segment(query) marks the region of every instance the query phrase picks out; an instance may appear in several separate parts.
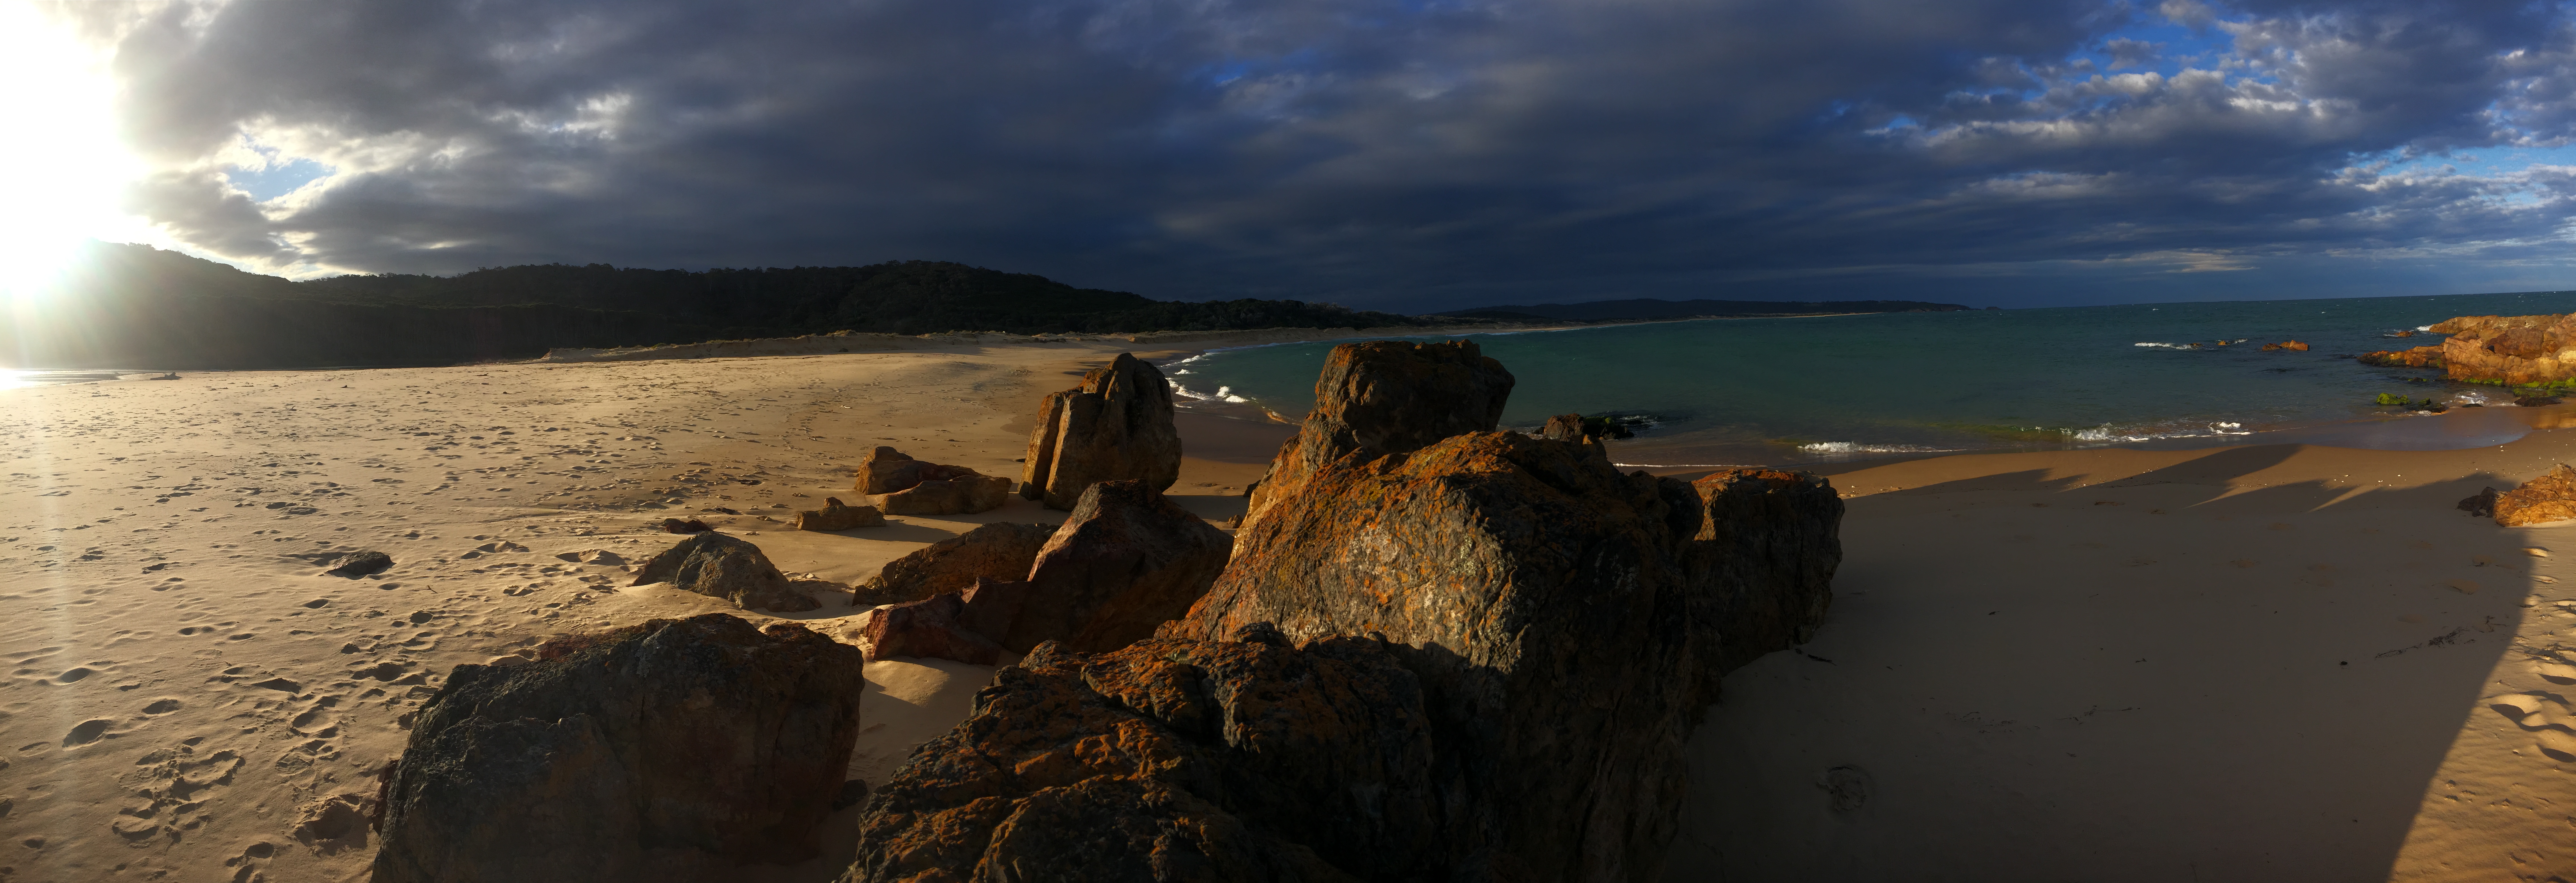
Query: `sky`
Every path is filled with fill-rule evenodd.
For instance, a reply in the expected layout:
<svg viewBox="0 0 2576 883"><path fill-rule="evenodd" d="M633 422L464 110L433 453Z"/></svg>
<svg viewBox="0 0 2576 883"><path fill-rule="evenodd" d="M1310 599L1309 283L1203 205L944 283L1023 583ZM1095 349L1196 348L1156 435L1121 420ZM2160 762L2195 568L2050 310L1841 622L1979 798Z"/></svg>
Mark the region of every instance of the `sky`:
<svg viewBox="0 0 2576 883"><path fill-rule="evenodd" d="M528 262L695 268L952 260L1165 299L1285 297L1405 311L1618 298L1922 299L2002 307L2576 289L2576 4L2540 2L2153 3L2058 0L1015 0L617 0L405 0L0 4L0 112L16 115L0 151L26 195L0 225L0 259L32 260L67 235L142 241L293 278L356 272L449 273Z"/></svg>

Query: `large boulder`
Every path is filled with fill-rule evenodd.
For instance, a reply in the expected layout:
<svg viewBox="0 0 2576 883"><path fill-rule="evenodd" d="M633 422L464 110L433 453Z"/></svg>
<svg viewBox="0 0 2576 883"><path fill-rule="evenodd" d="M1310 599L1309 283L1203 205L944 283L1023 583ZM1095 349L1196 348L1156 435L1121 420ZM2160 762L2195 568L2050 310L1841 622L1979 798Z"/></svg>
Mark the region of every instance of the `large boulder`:
<svg viewBox="0 0 2576 883"><path fill-rule="evenodd" d="M919 549L884 565L878 574L858 586L851 603L858 606L909 603L944 593L961 592L975 585L978 579L1023 580L1055 529L1052 525L994 522Z"/></svg>
<svg viewBox="0 0 2576 883"><path fill-rule="evenodd" d="M2576 519L2576 470L2563 463L2510 491L2495 494L2491 504L2493 517L2498 525L2509 527L2524 526Z"/></svg>
<svg viewBox="0 0 2576 883"><path fill-rule="evenodd" d="M1446 879L1453 845L1443 840L1431 732L1416 679L1378 641L1336 637L1292 649L1274 633L1253 629L1244 641L1148 640L1113 653L1085 656L1044 645L979 693L973 715L949 733L926 744L870 797L861 824L859 853L844 882L1011 880L1094 881L1203 880L1247 883Z"/></svg>
<svg viewBox="0 0 2576 883"><path fill-rule="evenodd" d="M974 625L1014 652L1025 653L1043 641L1059 641L1068 652L1094 652L1118 649L1153 634L1160 625L1185 615L1226 567L1233 543L1228 534L1174 503L1143 481L1096 482L1083 493L1069 517L1039 551L1024 583L984 584L969 601Z"/></svg>
<svg viewBox="0 0 2576 883"><path fill-rule="evenodd" d="M837 498L827 497L823 509L798 511L791 525L794 529L806 531L833 532L869 527L878 527L886 524L883 514L876 508L869 506L848 506Z"/></svg>
<svg viewBox="0 0 2576 883"><path fill-rule="evenodd" d="M861 631L869 662L895 657L938 658L980 665L996 664L1002 649L988 637L965 627L960 620L965 607L959 593L943 593L921 600L886 607L869 613Z"/></svg>
<svg viewBox="0 0 2576 883"><path fill-rule="evenodd" d="M1846 506L1827 480L1814 474L1762 469L1729 469L1706 476L1691 485L1705 512L1702 526L1694 536L1688 562L1691 591L1689 608L1694 634L1714 638L1714 655L1702 672L1713 690L1715 678L1764 654L1806 643L1823 620L1831 601L1830 586L1842 556L1838 527Z"/></svg>
<svg viewBox="0 0 2576 883"><path fill-rule="evenodd" d="M1269 471L1248 490L1247 512L1239 523L1249 527L1278 501L1301 494L1307 476L1343 457L1358 454L1364 459L1412 451L1460 433L1495 431L1515 379L1497 360L1483 356L1475 342L1462 340L1427 344L1378 341L1339 345L1331 352L1315 386L1317 404L1274 459Z"/></svg>
<svg viewBox="0 0 2576 883"><path fill-rule="evenodd" d="M715 531L692 535L652 558L639 570L633 586L667 582L686 591L728 599L741 608L797 613L818 608L821 603L796 589L753 543Z"/></svg>
<svg viewBox="0 0 2576 883"><path fill-rule="evenodd" d="M868 497L871 503L886 514L935 516L979 513L998 508L1006 502L1013 485L1009 479L997 476L967 475L951 479L924 480L904 490Z"/></svg>
<svg viewBox="0 0 2576 883"><path fill-rule="evenodd" d="M1019 491L1025 497L1057 509L1072 509L1091 484L1114 480L1138 480L1158 492L1177 482L1182 446L1175 424L1171 386L1156 367L1123 352L1110 365L1087 372L1080 386L1044 398L1029 444Z"/></svg>
<svg viewBox="0 0 2576 883"><path fill-rule="evenodd" d="M1434 787L1455 797L1444 809L1452 851L1445 875L1468 879L1651 880L1678 825L1685 740L1702 707L1702 645L1686 612L1693 592L1684 565L1702 521L1698 498L1683 481L1618 473L1596 447L1505 432L1471 432L1405 453L1327 464L1238 536L1234 563L1170 636L1212 639L1266 620L1297 642L1338 634L1383 635L1424 685L1427 714L1439 734Z"/></svg>
<svg viewBox="0 0 2576 883"><path fill-rule="evenodd" d="M613 632L556 658L507 668L460 665L422 709L401 757L383 783L381 848L372 865L376 883L566 880L687 881L730 878L729 868L746 863L793 864L819 854L818 824L841 788L859 729L864 664L857 649L786 622L758 628L733 615L709 614L685 620L657 620Z"/></svg>
<svg viewBox="0 0 2576 883"><path fill-rule="evenodd" d="M853 489L867 495L871 505L884 514L929 516L979 513L1000 507L1007 499L1013 484L1008 478L984 475L968 467L937 464L917 460L891 447L877 446L860 464L853 481Z"/></svg>

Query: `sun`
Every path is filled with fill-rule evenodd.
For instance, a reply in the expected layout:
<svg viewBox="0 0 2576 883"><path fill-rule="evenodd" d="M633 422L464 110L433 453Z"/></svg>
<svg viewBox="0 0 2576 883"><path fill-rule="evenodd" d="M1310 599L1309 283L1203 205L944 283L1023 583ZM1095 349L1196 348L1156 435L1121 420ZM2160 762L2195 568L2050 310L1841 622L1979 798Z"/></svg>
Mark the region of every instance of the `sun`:
<svg viewBox="0 0 2576 883"><path fill-rule="evenodd" d="M137 167L117 135L113 110L117 86L107 70L105 52L80 40L70 25L26 0L0 0L0 115L0 167L10 176L0 187L0 298L19 305L46 297L85 240L122 235L133 222L118 207L122 189Z"/></svg>

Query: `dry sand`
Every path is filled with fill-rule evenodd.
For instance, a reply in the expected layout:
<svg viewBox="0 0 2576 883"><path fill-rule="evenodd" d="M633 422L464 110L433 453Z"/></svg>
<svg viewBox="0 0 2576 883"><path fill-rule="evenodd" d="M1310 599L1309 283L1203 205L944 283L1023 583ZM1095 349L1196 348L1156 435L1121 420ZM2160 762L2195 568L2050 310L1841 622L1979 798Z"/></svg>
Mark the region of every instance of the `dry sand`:
<svg viewBox="0 0 2576 883"><path fill-rule="evenodd" d="M1828 469L1851 497L1833 617L1804 652L1773 654L1736 673L1692 746L1695 780L1669 878L1773 880L2540 880L2576 876L2574 661L2558 632L2576 624L2568 528L2502 529L2449 508L2459 497L2576 459L2576 432L2544 431L2496 450L2391 452L2291 446L1959 456ZM848 469L872 445L1015 476L1035 400L1124 349L1170 358L1129 341L959 342L853 354L322 372L233 373L0 391L0 438L12 465L0 491L0 654L0 880L363 880L373 840L298 837L298 814L319 797L365 791L405 739L404 721L453 665L516 655L544 635L730 607L661 586L627 587L629 565L676 540L649 527L664 516L700 517L760 545L786 571L851 583L902 553L991 520L1059 523L1063 515L1024 501L976 517L896 517L888 528L815 535L765 520L848 493ZM990 668L897 660L873 664L854 776L880 782L913 746L959 720ZM1183 504L1213 519L1229 516L1288 430L1248 408L1203 405L1184 413ZM856 810L833 816L824 857L743 880L827 880L847 863ZM368 580L325 576L322 556L358 549L390 552L397 567ZM837 597L794 618L849 640L857 612ZM1838 812L1819 780L1866 797Z"/></svg>

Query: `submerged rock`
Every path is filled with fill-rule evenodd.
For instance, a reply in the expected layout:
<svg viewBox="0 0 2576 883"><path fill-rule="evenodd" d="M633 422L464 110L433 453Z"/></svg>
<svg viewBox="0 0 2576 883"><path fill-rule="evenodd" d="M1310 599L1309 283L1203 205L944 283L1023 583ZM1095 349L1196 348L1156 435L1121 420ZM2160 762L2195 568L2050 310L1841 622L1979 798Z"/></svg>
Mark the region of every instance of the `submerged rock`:
<svg viewBox="0 0 2576 883"><path fill-rule="evenodd" d="M720 533L710 532L692 535L652 558L640 570L632 585L668 582L683 590L732 600L738 607L763 609L778 612L796 612L815 609L821 605L811 597L792 588L789 581L753 543Z"/></svg>
<svg viewBox="0 0 2576 883"><path fill-rule="evenodd" d="M837 498L827 497L823 509L799 511L792 522L793 529L808 531L831 532L886 525L883 515L877 508L866 506L850 507Z"/></svg>
<svg viewBox="0 0 2576 883"><path fill-rule="evenodd" d="M2492 504L2493 517L2497 524L2508 527L2524 526L2576 519L2576 470L2563 463L2555 466L2550 471L2511 490L2496 495Z"/></svg>
<svg viewBox="0 0 2576 883"><path fill-rule="evenodd" d="M1019 490L1021 495L1055 509L1072 509L1091 484L1114 480L1137 480L1158 492L1177 482L1182 446L1174 421L1171 385L1154 366L1123 352L1110 365L1089 371L1077 388L1049 395L1041 403L1036 427L1032 433Z"/></svg>
<svg viewBox="0 0 2576 883"><path fill-rule="evenodd" d="M2400 351L2377 351L2354 357L2356 361L2369 365L2384 367L2445 368L2443 345L2418 347Z"/></svg>
<svg viewBox="0 0 2576 883"><path fill-rule="evenodd" d="M2524 407L2542 407L2559 404L2563 401L2559 397L2544 395L2518 395L2514 401L2514 405Z"/></svg>
<svg viewBox="0 0 2576 883"><path fill-rule="evenodd" d="M572 644L551 659L503 669L463 664L422 708L401 758L384 780L381 848L371 868L376 883L548 880L686 881L725 878L733 866L753 863L794 864L819 854L818 824L839 792L859 729L863 661L858 650L787 622L759 628L728 614L708 614L684 620L655 620Z"/></svg>
<svg viewBox="0 0 2576 883"><path fill-rule="evenodd" d="M853 598L854 606L908 603L942 593L963 591L974 586L978 579L1007 580L1024 579L1055 528L1049 525L995 522L914 551L884 565L878 575L861 584Z"/></svg>

